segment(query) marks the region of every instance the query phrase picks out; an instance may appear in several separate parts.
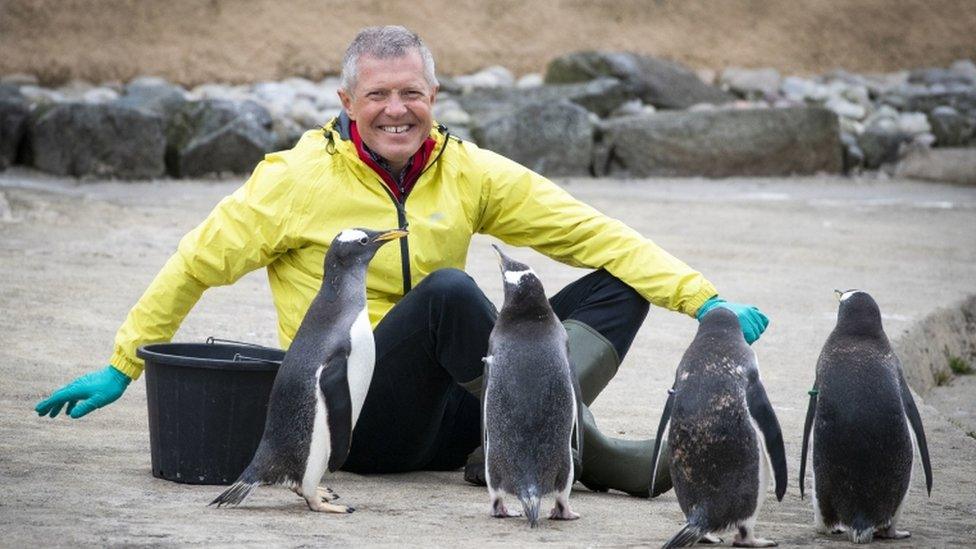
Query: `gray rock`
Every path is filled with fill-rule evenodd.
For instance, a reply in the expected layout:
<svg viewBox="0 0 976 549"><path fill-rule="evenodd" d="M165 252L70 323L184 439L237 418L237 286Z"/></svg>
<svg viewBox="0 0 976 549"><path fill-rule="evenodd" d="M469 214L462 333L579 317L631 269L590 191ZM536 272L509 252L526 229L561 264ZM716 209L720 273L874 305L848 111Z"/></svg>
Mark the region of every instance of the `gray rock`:
<svg viewBox="0 0 976 549"><path fill-rule="evenodd" d="M834 112L839 116L855 120L861 120L867 115L867 109L863 106L840 97L833 97L825 103L825 107Z"/></svg>
<svg viewBox="0 0 976 549"><path fill-rule="evenodd" d="M964 69L957 72L951 69L937 68L923 68L910 71L909 78L910 83L920 84L928 86L941 85L946 86L954 84L971 85L976 84L976 79L973 79Z"/></svg>
<svg viewBox="0 0 976 549"><path fill-rule="evenodd" d="M968 59L961 59L952 63L949 70L956 75L971 82L976 83L976 63Z"/></svg>
<svg viewBox="0 0 976 549"><path fill-rule="evenodd" d="M976 185L976 148L936 148L934 149L914 149L899 162L895 170L895 175L900 177L968 185Z"/></svg>
<svg viewBox="0 0 976 549"><path fill-rule="evenodd" d="M641 176L696 176L723 177L745 175L771 175L808 174L817 172L840 173L843 166L843 151L836 114L822 108L796 108L792 109L724 110L693 112L667 112L644 116L608 120L603 125L603 140L611 150L609 172L614 175Z"/></svg>
<svg viewBox="0 0 976 549"><path fill-rule="evenodd" d="M515 84L517 88L532 88L540 86L544 84L543 75L539 73L528 73L519 78Z"/></svg>
<svg viewBox="0 0 976 549"><path fill-rule="evenodd" d="M92 103L104 103L113 101L119 98L119 93L112 89L107 87L96 87L84 92L81 97L81 102Z"/></svg>
<svg viewBox="0 0 976 549"><path fill-rule="evenodd" d="M772 68L750 69L735 67L729 67L723 71L720 77L720 84L743 98L750 99L756 99L776 96L782 79L778 71Z"/></svg>
<svg viewBox="0 0 976 549"><path fill-rule="evenodd" d="M458 97L461 107L475 119L487 119L499 114L509 113L528 105L543 102L557 102L561 100L567 100L583 107L601 117L605 117L625 102L637 98L628 86L615 78L601 78L587 82L558 85L545 85L533 88L488 89L478 90Z"/></svg>
<svg viewBox="0 0 976 549"><path fill-rule="evenodd" d="M173 115L187 101L186 97L187 93L182 87L168 83L161 79L150 77L142 77L134 80L125 86L123 94L116 102L120 105L140 109L158 114L167 119Z"/></svg>
<svg viewBox="0 0 976 549"><path fill-rule="evenodd" d="M454 79L455 85L459 86L463 92L468 92L476 89L487 88L512 88L515 84L515 77L507 68L500 66L490 66L474 74L457 76Z"/></svg>
<svg viewBox="0 0 976 549"><path fill-rule="evenodd" d="M900 132L913 136L930 132L931 128L925 113L915 112L904 112L899 114L898 119L898 127Z"/></svg>
<svg viewBox="0 0 976 549"><path fill-rule="evenodd" d="M292 148L296 144L303 134L305 130L302 126L290 119L282 117L283 118L275 118L272 123L271 132L273 136L274 143L273 150L286 150Z"/></svg>
<svg viewBox="0 0 976 549"><path fill-rule="evenodd" d="M30 107L26 98L12 85L0 84L0 171L15 163L25 134L30 113Z"/></svg>
<svg viewBox="0 0 976 549"><path fill-rule="evenodd" d="M278 143L272 131L272 119L267 110L253 101L236 102L215 99L184 103L170 118L167 125L166 165L170 174L177 177L194 177L215 173L249 173L266 153L273 151Z"/></svg>
<svg viewBox="0 0 976 549"><path fill-rule="evenodd" d="M856 137L848 133L841 133L841 139L844 149L843 161L844 169L844 173L848 174L855 173L863 167L865 158L864 154L859 145Z"/></svg>
<svg viewBox="0 0 976 549"><path fill-rule="evenodd" d="M604 76L614 77L625 83L642 101L663 109L684 109L699 103L725 103L735 99L731 95L701 81L693 71L675 62L628 52L607 52L585 51L563 55L549 63L545 76L545 82L552 84L583 82Z"/></svg>
<svg viewBox="0 0 976 549"><path fill-rule="evenodd" d="M157 114L112 103L94 104L65 103L40 107L33 112L29 124L29 144L34 166L40 170L60 175L130 178L135 179L155 178L164 174L165 133L163 118Z"/></svg>
<svg viewBox="0 0 976 549"><path fill-rule="evenodd" d="M882 129L877 126L867 128L858 138L858 145L864 154L864 166L868 169L877 169L885 164L897 161L901 144L909 141L910 137L897 131L897 127Z"/></svg>
<svg viewBox="0 0 976 549"><path fill-rule="evenodd" d="M433 113L436 120L441 123L453 129L460 126L467 127L471 121L471 115L465 111L455 99L446 99L444 100L438 100L433 107Z"/></svg>
<svg viewBox="0 0 976 549"><path fill-rule="evenodd" d="M589 175L592 156L594 127L589 111L567 101L537 103L524 106L510 113L495 117L472 128L471 135L480 146L495 151L537 172L552 176Z"/></svg>
<svg viewBox="0 0 976 549"><path fill-rule="evenodd" d="M935 107L929 114L928 120L936 139L936 144L941 147L952 147L963 146L973 137L976 130L976 124L973 120L963 116L954 108L947 106Z"/></svg>
<svg viewBox="0 0 976 549"><path fill-rule="evenodd" d="M933 92L929 90L910 87L896 89L881 97L881 102L899 110L929 113L935 108L941 106L948 106L952 107L965 116L976 119L976 87L970 87L958 88L951 91Z"/></svg>

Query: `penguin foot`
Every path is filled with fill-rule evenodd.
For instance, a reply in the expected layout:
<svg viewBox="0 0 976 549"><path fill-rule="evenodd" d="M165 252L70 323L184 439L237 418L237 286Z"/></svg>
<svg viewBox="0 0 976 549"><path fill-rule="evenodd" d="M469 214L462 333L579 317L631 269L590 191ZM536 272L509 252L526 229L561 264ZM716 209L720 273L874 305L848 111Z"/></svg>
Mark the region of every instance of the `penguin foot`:
<svg viewBox="0 0 976 549"><path fill-rule="evenodd" d="M774 541L761 538L753 538L741 540L737 539L733 541L733 547L750 547L754 548L769 547L774 547L778 546L778 543Z"/></svg>
<svg viewBox="0 0 976 549"><path fill-rule="evenodd" d="M330 488L318 486L317 489L317 495L321 500L321 501L326 503L334 501L341 497Z"/></svg>
<svg viewBox="0 0 976 549"><path fill-rule="evenodd" d="M311 498L306 498L306 501L311 511L319 512L341 514L348 514L354 512L356 508L342 505L337 505L322 501L317 495Z"/></svg>
<svg viewBox="0 0 976 549"><path fill-rule="evenodd" d="M580 518L579 514L572 511L568 505L562 505L558 501L549 514L549 520L576 520Z"/></svg>
<svg viewBox="0 0 976 549"><path fill-rule="evenodd" d="M509 511L504 504L501 499L497 499L492 503L491 516L495 518L513 518L522 516L522 512L513 511Z"/></svg>
<svg viewBox="0 0 976 549"><path fill-rule="evenodd" d="M724 540L720 537L712 533L707 533L700 539L698 543L709 545L715 545L723 543Z"/></svg>
<svg viewBox="0 0 976 549"><path fill-rule="evenodd" d="M905 539L911 536L910 532L906 531L897 531L894 526L890 526L884 529L875 531L874 537L878 539Z"/></svg>

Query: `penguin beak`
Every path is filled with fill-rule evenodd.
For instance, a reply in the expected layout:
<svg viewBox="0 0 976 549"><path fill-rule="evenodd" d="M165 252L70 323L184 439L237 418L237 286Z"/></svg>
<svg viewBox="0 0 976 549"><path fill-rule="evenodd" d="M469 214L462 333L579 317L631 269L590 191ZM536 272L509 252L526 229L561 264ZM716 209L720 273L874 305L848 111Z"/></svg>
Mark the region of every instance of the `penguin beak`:
<svg viewBox="0 0 976 549"><path fill-rule="evenodd" d="M405 229L397 229L388 231L382 233L373 238L373 242L383 241L387 241L401 238L408 235L408 231Z"/></svg>

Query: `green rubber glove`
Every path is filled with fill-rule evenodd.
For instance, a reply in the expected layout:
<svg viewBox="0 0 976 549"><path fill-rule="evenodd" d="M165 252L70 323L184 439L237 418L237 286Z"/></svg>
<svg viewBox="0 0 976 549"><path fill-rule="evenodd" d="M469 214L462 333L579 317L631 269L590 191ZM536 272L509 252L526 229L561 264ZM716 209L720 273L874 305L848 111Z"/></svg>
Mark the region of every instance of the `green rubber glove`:
<svg viewBox="0 0 976 549"><path fill-rule="evenodd" d="M39 416L48 415L53 418L58 415L63 406L67 403L66 414L75 419L79 418L118 399L124 392L132 379L110 365L103 369L85 374L55 392L49 397L36 405L35 410Z"/></svg>
<svg viewBox="0 0 976 549"><path fill-rule="evenodd" d="M696 314L696 318L700 321L708 312L717 307L729 309L737 315L745 339L748 344L751 344L758 339L765 330L769 323L769 319L757 308L753 306L739 303L728 302L724 299L720 298L717 295L712 297L701 306Z"/></svg>

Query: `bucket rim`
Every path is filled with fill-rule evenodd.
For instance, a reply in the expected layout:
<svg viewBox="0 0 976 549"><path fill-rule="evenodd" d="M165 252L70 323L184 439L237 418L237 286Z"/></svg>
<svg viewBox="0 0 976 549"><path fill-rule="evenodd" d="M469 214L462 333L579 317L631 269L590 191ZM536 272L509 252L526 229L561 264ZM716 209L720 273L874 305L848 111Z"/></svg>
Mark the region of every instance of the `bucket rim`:
<svg viewBox="0 0 976 549"><path fill-rule="evenodd" d="M138 357L146 361L147 371L151 369L149 364L205 369L232 371L259 372L276 372L280 366L260 360L235 360L229 359L196 357L173 353L173 347L210 348L218 347L238 351L242 353L253 353L257 351L267 352L269 349L263 349L242 345L233 345L218 343L187 343L166 342L147 344L139 347L136 353ZM285 353L283 350L270 349L280 352L283 359Z"/></svg>

